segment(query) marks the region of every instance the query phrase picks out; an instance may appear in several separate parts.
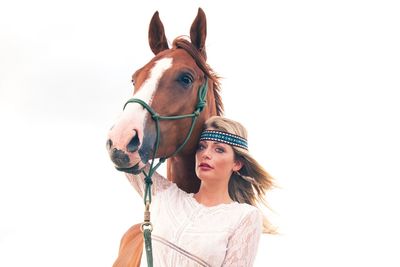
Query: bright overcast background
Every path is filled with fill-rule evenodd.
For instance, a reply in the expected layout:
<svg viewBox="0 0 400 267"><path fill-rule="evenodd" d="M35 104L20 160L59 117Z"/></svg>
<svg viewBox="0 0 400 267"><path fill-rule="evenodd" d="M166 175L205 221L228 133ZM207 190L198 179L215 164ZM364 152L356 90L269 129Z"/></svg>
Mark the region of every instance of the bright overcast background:
<svg viewBox="0 0 400 267"><path fill-rule="evenodd" d="M130 226L142 220L142 203L123 175L114 169L105 149L107 132L132 92L131 74L153 57L147 42L148 24L153 13L158 9L170 43L177 35L188 35L190 26L200 6L206 11L208 27L207 46L210 66L222 77L223 99L226 109L225 116L241 121L248 129L250 150L275 178L280 187L269 194L268 199L273 211L266 211L280 230L280 235L262 237L255 266L400 266L399 194L400 164L400 10L395 1L189 1L100 1L86 0L54 1L4 0L0 5L0 266L111 266L117 255L120 238Z"/></svg>

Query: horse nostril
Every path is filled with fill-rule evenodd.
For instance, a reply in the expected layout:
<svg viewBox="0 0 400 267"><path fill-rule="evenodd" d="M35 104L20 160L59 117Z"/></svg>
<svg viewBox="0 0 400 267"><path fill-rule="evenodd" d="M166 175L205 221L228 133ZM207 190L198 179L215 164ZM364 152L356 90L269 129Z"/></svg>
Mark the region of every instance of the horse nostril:
<svg viewBox="0 0 400 267"><path fill-rule="evenodd" d="M112 139L108 139L106 143L106 146L107 150L110 150L113 144L111 140Z"/></svg>
<svg viewBox="0 0 400 267"><path fill-rule="evenodd" d="M134 136L128 144L127 146L127 150L130 152L134 152L137 151L140 144L140 142L136 131L134 131Z"/></svg>
<svg viewBox="0 0 400 267"><path fill-rule="evenodd" d="M122 167L126 167L129 165L130 161L129 156L123 151L114 148L111 154L111 158L112 160L117 166Z"/></svg>

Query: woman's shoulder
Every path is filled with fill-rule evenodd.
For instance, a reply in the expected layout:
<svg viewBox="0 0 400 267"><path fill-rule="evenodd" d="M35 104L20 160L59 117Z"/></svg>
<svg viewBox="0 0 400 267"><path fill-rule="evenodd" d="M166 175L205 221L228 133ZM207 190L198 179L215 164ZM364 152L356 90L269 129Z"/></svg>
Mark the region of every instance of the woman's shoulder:
<svg viewBox="0 0 400 267"><path fill-rule="evenodd" d="M263 217L262 213L260 209L254 206L244 203L238 203L236 206L237 211L235 215L231 217L234 218L235 222L233 223L233 227L234 231L245 228L249 231L252 229L261 229L258 231L261 231L263 221Z"/></svg>
<svg viewBox="0 0 400 267"><path fill-rule="evenodd" d="M165 200L170 202L171 203L181 202L186 199L188 199L190 198L192 194L186 192L178 187L176 183L170 182L170 185L163 191L159 194L159 198L165 199Z"/></svg>
<svg viewBox="0 0 400 267"><path fill-rule="evenodd" d="M240 212L242 216L242 218L249 217L247 216L261 217L262 215L261 211L256 207L252 205L245 203L237 203L237 208Z"/></svg>

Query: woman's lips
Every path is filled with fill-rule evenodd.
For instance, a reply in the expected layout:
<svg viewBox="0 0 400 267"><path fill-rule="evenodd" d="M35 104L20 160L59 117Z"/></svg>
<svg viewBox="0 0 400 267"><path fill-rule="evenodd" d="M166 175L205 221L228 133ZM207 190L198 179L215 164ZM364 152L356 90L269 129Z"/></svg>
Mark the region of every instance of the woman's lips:
<svg viewBox="0 0 400 267"><path fill-rule="evenodd" d="M209 164L205 163L200 163L199 166L200 169L205 170L209 170L213 169Z"/></svg>

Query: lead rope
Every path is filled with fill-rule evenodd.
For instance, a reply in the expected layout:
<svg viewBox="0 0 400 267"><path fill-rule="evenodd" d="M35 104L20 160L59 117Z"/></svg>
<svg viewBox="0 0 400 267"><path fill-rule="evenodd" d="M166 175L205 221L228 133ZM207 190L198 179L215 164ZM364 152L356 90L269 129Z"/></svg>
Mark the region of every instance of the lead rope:
<svg viewBox="0 0 400 267"><path fill-rule="evenodd" d="M145 184L144 201L145 208L144 215L144 220L140 227L141 231L143 232L147 262L148 267L153 267L152 245L151 240L151 234L153 227L150 218L151 192L152 179L151 178L158 167L168 158L176 155L187 143L193 131L197 118L203 110L206 104L206 98L208 86L208 78L206 78L205 82L199 90L198 93L198 102L193 113L191 114L172 116L161 116L154 111L150 106L141 99L133 98L129 99L124 106L124 110L128 103L137 103L142 105L151 115L156 124L156 130L157 132L155 145L154 146L153 155L148 173L143 170ZM159 146L161 133L159 124L160 120L175 120L182 119L185 118L192 118L191 126L183 143L179 146L175 152L168 156L160 158L158 163L154 166L156 156Z"/></svg>

